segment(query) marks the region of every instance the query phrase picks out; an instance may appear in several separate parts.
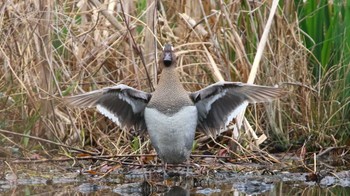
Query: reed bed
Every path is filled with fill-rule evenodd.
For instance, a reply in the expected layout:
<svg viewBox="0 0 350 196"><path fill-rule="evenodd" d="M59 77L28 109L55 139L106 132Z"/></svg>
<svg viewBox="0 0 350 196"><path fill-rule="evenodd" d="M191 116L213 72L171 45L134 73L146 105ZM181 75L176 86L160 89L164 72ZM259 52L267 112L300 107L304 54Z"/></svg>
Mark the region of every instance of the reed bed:
<svg viewBox="0 0 350 196"><path fill-rule="evenodd" d="M147 137L132 130L121 130L109 120L92 109L82 110L69 108L61 101L62 97L122 83L150 92L154 89L159 71L156 63L162 44L171 42L178 53L178 71L187 90L194 91L220 80L247 82L271 11L272 1L161 1L55 0L32 1L7 0L0 7L0 129L40 138L106 155L147 154L155 153ZM350 14L346 1L281 1L273 18L255 77L254 83L264 85L277 85L287 89L290 93L278 101L249 107L245 114L250 127L243 126L239 133L239 139L234 139L231 129L214 140L198 132L194 150L195 155L207 152L217 155L223 152L236 156L251 155L257 149L278 152L296 151L304 145L310 151L318 151L328 147L349 146L350 124L350 68L349 41ZM52 150L71 155L69 148L26 137L19 137L0 131L0 149L7 156L13 156L11 149L19 149L23 156L29 157L34 153L52 155Z"/></svg>

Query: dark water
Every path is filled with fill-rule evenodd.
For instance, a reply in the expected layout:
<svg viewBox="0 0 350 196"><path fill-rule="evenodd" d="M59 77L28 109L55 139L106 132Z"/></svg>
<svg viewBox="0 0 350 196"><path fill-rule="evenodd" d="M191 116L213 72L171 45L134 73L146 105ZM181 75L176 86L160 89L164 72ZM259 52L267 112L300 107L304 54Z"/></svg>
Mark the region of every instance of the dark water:
<svg viewBox="0 0 350 196"><path fill-rule="evenodd" d="M350 171L344 171L337 173L328 173L321 176L318 183L311 181L306 181L307 173L294 173L260 174L237 172L215 172L201 176L194 177L190 175L188 177L176 174L165 179L160 171L150 172L134 171L127 174L115 173L103 177L99 176L75 172L54 176L37 175L33 177L29 174L13 177L10 173L4 175L0 180L0 195L304 195L308 196L319 195L350 195Z"/></svg>

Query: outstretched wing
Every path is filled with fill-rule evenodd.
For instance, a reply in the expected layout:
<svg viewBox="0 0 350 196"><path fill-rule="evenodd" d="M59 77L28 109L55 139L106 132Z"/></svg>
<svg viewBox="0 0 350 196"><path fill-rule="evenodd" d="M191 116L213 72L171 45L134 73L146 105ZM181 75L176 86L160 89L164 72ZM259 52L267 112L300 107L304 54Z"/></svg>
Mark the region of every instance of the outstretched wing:
<svg viewBox="0 0 350 196"><path fill-rule="evenodd" d="M110 119L122 128L131 128L133 127L137 130L146 130L146 127L144 119L144 110L151 97L151 94L133 88L126 85L121 84L119 85L105 88L74 96L68 97L63 98L69 105L77 107L96 107L99 112L104 115Z"/></svg>
<svg viewBox="0 0 350 196"><path fill-rule="evenodd" d="M232 119L236 118L239 113L250 103L254 103L270 101L285 94L285 90L279 88L248 84L236 82L218 82L205 88L189 94L198 109L198 124L197 129L208 134L216 135L221 129L225 128Z"/></svg>

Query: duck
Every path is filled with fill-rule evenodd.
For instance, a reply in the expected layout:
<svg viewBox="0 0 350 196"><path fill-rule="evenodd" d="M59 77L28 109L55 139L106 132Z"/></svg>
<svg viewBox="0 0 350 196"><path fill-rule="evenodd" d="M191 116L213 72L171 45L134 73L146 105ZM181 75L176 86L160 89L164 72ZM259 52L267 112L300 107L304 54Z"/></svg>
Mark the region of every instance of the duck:
<svg viewBox="0 0 350 196"><path fill-rule="evenodd" d="M236 82L222 81L217 82L195 92L189 92L185 90L180 80L179 74L176 69L177 61L177 57L171 44L165 44L160 59L158 63L162 70L160 76L159 81L153 92L145 92L123 84L108 87L77 95L65 97L65 102L74 107L87 108L95 107L101 114L107 117L123 129L133 129L148 132L152 144L162 162L166 164L179 164L188 160L191 153L196 131L204 132L205 134L214 136L220 133L240 112L246 108L249 103L255 103L268 102L281 97L285 94L285 90L281 88Z"/></svg>

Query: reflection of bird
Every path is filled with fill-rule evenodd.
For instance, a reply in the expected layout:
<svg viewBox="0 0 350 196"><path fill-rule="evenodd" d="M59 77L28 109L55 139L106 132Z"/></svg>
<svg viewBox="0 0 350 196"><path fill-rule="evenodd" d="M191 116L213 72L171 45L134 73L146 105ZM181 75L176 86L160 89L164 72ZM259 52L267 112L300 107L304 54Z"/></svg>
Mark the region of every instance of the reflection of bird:
<svg viewBox="0 0 350 196"><path fill-rule="evenodd" d="M183 188L179 186L173 186L175 187L171 187L171 188L168 192L163 195L167 196L188 196L190 195L190 191Z"/></svg>
<svg viewBox="0 0 350 196"><path fill-rule="evenodd" d="M218 82L196 92L187 92L183 87L176 71L176 57L170 44L166 44L159 63L162 69L158 85L153 93L147 93L122 84L70 97L66 97L66 101L71 105L79 107L89 107L96 106L98 111L109 118L123 128L129 128L134 127L139 130L147 130L150 136L151 141L159 156L166 163L182 163L188 159L191 151L196 129L206 133L215 135L229 123L244 108L250 103L270 101L284 94L283 89L271 87L247 84L236 82Z"/></svg>

